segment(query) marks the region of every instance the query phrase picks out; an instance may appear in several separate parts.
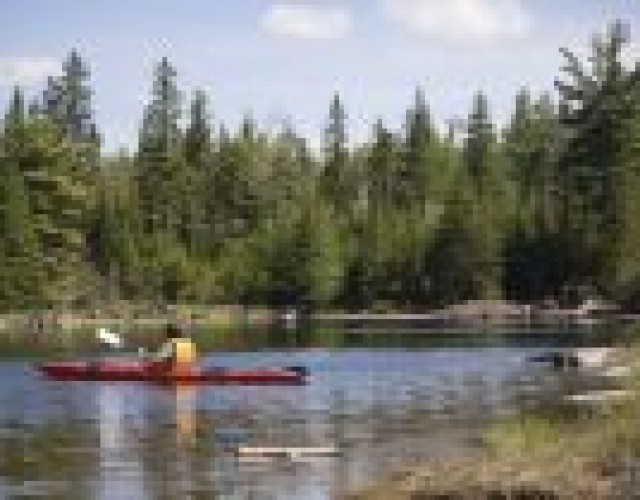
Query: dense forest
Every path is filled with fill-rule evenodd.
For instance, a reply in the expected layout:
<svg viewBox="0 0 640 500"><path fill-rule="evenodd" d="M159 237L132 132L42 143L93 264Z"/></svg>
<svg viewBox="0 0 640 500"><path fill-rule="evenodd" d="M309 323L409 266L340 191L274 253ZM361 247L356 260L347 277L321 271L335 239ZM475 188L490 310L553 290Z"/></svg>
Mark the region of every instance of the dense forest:
<svg viewBox="0 0 640 500"><path fill-rule="evenodd" d="M6 108L0 134L0 308L4 311L49 307L88 307L106 300L145 303L252 304L276 307L425 309L472 299L505 299L532 303L552 298L572 303L594 296L630 305L640 296L640 146L640 64L631 65L624 55L629 42L626 25L616 22L593 41L587 61L562 48L563 61L553 94L534 95L524 87L516 94L511 120L501 128L493 124L489 99L482 91L471 97L468 118L442 132L431 115L427 97L418 87L399 131L378 120L365 144L353 144L348 133L348 108L337 93L329 104L322 151L317 151L286 122L277 133L266 133L249 117L235 130L215 121L207 94L197 89L184 103L174 67L165 57L157 64L149 101L143 112L136 151L113 154L101 150L100 126L94 121L89 66L76 50L69 53L60 76L49 78L43 93L30 97L16 87Z"/></svg>

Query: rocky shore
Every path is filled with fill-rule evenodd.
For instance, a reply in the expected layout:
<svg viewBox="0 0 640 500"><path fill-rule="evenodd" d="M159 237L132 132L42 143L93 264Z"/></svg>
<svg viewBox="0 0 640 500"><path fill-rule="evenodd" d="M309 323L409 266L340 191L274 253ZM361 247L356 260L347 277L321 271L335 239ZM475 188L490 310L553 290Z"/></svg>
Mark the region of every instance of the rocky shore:
<svg viewBox="0 0 640 500"><path fill-rule="evenodd" d="M312 316L314 320L321 323L342 325L355 328L372 328L390 326L397 326L421 328L455 326L508 325L550 325L566 323L591 323L614 318L637 322L639 318L632 314L625 314L614 305L592 301L586 301L578 307L562 307L555 303L550 303L538 305L513 303L499 300L491 301L484 301L471 301L425 312L401 313L393 311L378 312L368 311L353 313L336 312L316 313Z"/></svg>

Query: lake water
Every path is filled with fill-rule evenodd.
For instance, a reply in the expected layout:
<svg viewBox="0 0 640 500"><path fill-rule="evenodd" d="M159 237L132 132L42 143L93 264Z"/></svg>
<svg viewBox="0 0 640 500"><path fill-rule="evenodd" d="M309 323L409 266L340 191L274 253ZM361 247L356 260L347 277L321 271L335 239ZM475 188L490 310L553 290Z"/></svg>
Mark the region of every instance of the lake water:
<svg viewBox="0 0 640 500"><path fill-rule="evenodd" d="M87 343L60 342L29 344L14 339L3 348L13 355L0 360L0 498L31 497L70 499L245 498L268 499L326 499L363 486L398 466L425 458L479 452L484 425L558 396L563 387L561 376L547 368L529 366L527 358L554 345L607 345L612 339L610 333L569 331L534 336L522 334L461 336L360 334L353 336L341 332L339 342L323 343L283 333L264 337L265 343L237 341L203 355L202 364L216 366L307 366L313 376L305 386L233 387L200 386L175 389L128 383L58 382L44 379L32 369L32 359L23 356L31 351L69 357L86 354ZM232 451L238 443L249 446L338 447L339 456L293 459L239 460Z"/></svg>

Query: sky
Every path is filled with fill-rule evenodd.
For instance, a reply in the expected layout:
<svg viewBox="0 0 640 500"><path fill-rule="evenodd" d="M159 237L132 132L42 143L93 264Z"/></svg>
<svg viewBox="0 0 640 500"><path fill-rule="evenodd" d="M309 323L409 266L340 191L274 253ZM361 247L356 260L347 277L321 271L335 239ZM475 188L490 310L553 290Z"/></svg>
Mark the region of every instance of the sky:
<svg viewBox="0 0 640 500"><path fill-rule="evenodd" d="M209 95L213 119L234 126L248 113L268 130L276 130L285 120L295 125L299 132L318 144L332 95L339 91L348 111L350 136L355 143L366 139L376 118L383 118L390 126L398 127L418 85L423 88L437 124L467 115L473 94L482 89L488 94L496 122L507 121L517 89L527 84L534 92L551 91L562 62L558 49L564 46L584 55L593 34L602 31L611 20L620 19L630 23L632 42L627 58L640 60L640 2L636 0L234 0L0 0L0 103L5 104L14 85L20 84L32 97L40 93L47 75L59 73L62 61L71 49L76 47L91 67L94 109L106 150L114 151L120 147L135 148L144 103L148 101L154 66L165 55L176 67L185 107L194 89L203 88Z"/></svg>

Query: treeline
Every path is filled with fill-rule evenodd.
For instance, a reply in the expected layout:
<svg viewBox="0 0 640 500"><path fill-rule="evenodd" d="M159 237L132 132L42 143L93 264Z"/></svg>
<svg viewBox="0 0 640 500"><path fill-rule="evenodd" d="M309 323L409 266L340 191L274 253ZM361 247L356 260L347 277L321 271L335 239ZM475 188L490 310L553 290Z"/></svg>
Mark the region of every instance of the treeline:
<svg viewBox="0 0 640 500"><path fill-rule="evenodd" d="M595 296L630 304L640 295L640 65L623 64L628 38L624 24L616 23L594 41L586 63L566 49L555 95L532 95L525 87L517 94L511 121L499 129L492 120L489 99L480 91L473 97L468 117L443 132L436 127L423 91L418 88L401 130L391 129L378 119L366 144L353 145L348 137L347 110L338 93L331 100L321 153L316 151L287 123L275 134L265 132L249 117L234 131L213 120L207 94L197 89L186 104L176 82L176 70L166 58L157 65L150 98L143 114L136 153L102 153L100 131L93 117L89 69L76 50L67 57L61 76L49 78L44 92L31 101L16 87L4 117L0 141L0 306L4 311L38 307L86 307L101 301L232 303L289 306L362 308L389 307L396 309L434 307L471 299L496 298L531 302L554 298L574 302Z"/></svg>

